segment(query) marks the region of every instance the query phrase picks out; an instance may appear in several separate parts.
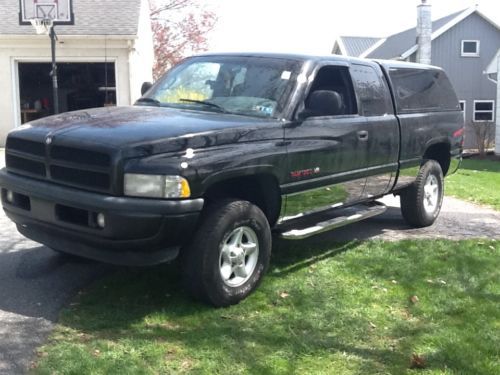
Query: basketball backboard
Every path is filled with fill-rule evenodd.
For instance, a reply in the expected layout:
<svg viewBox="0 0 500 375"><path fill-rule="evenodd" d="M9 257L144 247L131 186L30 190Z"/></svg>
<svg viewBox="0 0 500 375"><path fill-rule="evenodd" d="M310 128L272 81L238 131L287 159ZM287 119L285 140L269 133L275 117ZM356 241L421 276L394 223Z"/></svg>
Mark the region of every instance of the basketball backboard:
<svg viewBox="0 0 500 375"><path fill-rule="evenodd" d="M19 19L20 25L31 25L30 19L48 19L53 20L54 25L70 25L74 24L74 19L72 5L72 0L19 0L20 6Z"/></svg>

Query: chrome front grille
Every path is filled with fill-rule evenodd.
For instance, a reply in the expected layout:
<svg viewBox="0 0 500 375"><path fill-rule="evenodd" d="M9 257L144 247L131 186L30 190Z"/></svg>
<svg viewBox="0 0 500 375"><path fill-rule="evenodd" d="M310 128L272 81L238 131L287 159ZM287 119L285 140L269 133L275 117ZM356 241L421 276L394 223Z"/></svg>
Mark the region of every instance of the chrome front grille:
<svg viewBox="0 0 500 375"><path fill-rule="evenodd" d="M46 142L30 140L9 136L6 145L6 164L7 170L15 173L66 185L83 188L89 190L101 192L112 193L112 156L105 152L89 150L84 148L53 144L44 144Z"/></svg>

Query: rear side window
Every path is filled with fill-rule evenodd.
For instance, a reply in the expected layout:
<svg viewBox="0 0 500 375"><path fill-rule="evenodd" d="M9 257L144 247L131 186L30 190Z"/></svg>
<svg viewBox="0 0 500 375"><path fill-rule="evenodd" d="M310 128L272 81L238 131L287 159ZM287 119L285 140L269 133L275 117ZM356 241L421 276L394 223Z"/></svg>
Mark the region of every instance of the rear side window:
<svg viewBox="0 0 500 375"><path fill-rule="evenodd" d="M360 114L364 116L372 116L383 115L392 112L391 108L392 106L388 88L384 78L373 67L365 65L353 64L350 70L354 83L356 92L358 96L360 107Z"/></svg>
<svg viewBox="0 0 500 375"><path fill-rule="evenodd" d="M421 111L436 111L459 110L459 105L458 100L450 82L445 73L439 70L406 68L390 68L389 73L394 90L397 109L399 113L411 113Z"/></svg>

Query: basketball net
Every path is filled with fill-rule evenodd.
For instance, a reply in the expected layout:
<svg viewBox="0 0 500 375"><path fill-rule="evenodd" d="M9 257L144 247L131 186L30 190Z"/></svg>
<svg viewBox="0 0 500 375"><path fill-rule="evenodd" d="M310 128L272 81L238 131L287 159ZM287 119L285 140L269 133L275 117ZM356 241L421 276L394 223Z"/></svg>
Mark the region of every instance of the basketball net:
<svg viewBox="0 0 500 375"><path fill-rule="evenodd" d="M49 35L51 29L53 25L53 21L52 19L32 18L30 21L32 25L35 29L37 34L44 34Z"/></svg>

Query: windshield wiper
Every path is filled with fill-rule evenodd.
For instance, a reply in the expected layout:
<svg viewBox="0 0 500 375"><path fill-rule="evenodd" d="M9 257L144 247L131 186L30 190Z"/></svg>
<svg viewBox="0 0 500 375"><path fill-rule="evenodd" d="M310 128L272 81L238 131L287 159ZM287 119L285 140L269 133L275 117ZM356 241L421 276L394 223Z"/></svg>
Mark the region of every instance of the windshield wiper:
<svg viewBox="0 0 500 375"><path fill-rule="evenodd" d="M161 106L161 102L158 100L153 98L145 97L141 97L135 102L149 103L153 104L157 106Z"/></svg>
<svg viewBox="0 0 500 375"><path fill-rule="evenodd" d="M228 113L228 111L223 107L214 103L202 100L199 100L182 98L178 100L182 102L196 103L212 107L218 109L220 112L224 113Z"/></svg>

